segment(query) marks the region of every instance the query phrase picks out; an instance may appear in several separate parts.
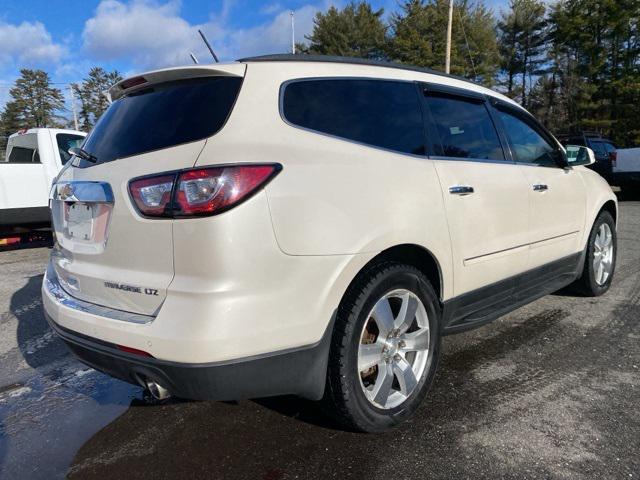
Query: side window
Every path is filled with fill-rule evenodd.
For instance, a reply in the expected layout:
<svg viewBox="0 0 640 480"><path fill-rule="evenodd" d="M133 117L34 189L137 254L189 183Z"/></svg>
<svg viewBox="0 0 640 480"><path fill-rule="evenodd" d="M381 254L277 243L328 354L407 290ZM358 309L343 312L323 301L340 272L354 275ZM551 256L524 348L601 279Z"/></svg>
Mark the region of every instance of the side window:
<svg viewBox="0 0 640 480"><path fill-rule="evenodd" d="M499 139L489 113L483 102L479 102L446 96L430 94L426 97L435 125L437 129L445 156L464 158L500 160L505 159Z"/></svg>
<svg viewBox="0 0 640 480"><path fill-rule="evenodd" d="M545 166L557 166L556 160L557 149L553 146L539 133L530 125L516 116L504 111L499 110L499 115L510 144L514 160L519 163L524 163L535 164Z"/></svg>
<svg viewBox="0 0 640 480"><path fill-rule="evenodd" d="M61 161L64 166L67 163L71 157L71 156L68 152L69 149L75 147L80 147L85 137L79 135L67 134L56 134L56 140Z"/></svg>
<svg viewBox="0 0 640 480"><path fill-rule="evenodd" d="M400 152L421 155L425 153L425 141L421 108L418 93L413 83L380 80L358 79L320 79L295 81L286 85L283 95L282 104L284 118L291 124L334 136Z"/></svg>
<svg viewBox="0 0 640 480"><path fill-rule="evenodd" d="M30 148L15 146L11 150L10 154L8 158L8 163L28 163L39 162L39 155L34 160L34 154L35 150Z"/></svg>
<svg viewBox="0 0 640 480"><path fill-rule="evenodd" d="M598 141L590 141L590 146L594 152L596 154L600 156L606 156L607 154L606 145L604 142Z"/></svg>

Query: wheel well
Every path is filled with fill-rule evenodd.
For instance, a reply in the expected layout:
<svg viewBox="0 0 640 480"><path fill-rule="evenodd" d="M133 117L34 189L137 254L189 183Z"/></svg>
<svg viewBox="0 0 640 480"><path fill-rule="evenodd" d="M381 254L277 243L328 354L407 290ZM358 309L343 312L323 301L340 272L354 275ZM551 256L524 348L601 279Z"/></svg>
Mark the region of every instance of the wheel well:
<svg viewBox="0 0 640 480"><path fill-rule="evenodd" d="M617 210L615 202L612 200L608 200L603 206L600 211L607 211L611 214L613 218L617 225Z"/></svg>
<svg viewBox="0 0 640 480"><path fill-rule="evenodd" d="M381 252L375 257L364 267L365 269L373 264L385 261L392 261L399 262L414 266L423 272L427 277L435 291L438 298L442 300L442 273L438 262L433 254L425 248L412 244L405 244L395 246Z"/></svg>

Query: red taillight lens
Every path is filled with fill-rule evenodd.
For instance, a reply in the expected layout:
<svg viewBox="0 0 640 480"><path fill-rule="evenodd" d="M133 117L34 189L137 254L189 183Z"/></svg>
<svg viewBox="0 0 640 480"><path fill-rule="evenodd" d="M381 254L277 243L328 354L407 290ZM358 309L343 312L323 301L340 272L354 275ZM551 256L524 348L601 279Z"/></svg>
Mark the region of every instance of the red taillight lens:
<svg viewBox="0 0 640 480"><path fill-rule="evenodd" d="M241 165L206 168L202 168L138 179L131 181L129 187L132 198L141 214L150 217L181 217L214 215L230 209L247 199L263 186L280 171L281 166L277 164L267 165Z"/></svg>
<svg viewBox="0 0 640 480"><path fill-rule="evenodd" d="M184 172L179 175L176 190L176 216L182 216L213 215L229 209L245 200L270 179L279 171L279 165L249 165L245 166L233 166L197 169Z"/></svg>
<svg viewBox="0 0 640 480"><path fill-rule="evenodd" d="M168 209L170 205L173 185L175 178L175 174L144 178L132 181L129 186L132 197L138 209L143 215L156 217L168 215Z"/></svg>
<svg viewBox="0 0 640 480"><path fill-rule="evenodd" d="M616 151L612 151L609 155L612 166L613 167L615 168L617 165L617 153Z"/></svg>

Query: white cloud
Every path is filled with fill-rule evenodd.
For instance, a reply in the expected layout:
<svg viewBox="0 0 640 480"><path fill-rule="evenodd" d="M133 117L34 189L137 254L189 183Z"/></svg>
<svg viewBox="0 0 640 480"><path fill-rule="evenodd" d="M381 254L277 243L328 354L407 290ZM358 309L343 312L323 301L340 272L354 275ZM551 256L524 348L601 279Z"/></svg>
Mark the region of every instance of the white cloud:
<svg viewBox="0 0 640 480"><path fill-rule="evenodd" d="M99 60L127 59L143 68L187 63L189 52L198 46L197 29L179 16L180 4L176 1L160 4L137 0L127 4L116 0L103 0L99 5L94 16L87 21L83 33L84 47L91 56Z"/></svg>
<svg viewBox="0 0 640 480"><path fill-rule="evenodd" d="M54 64L60 61L66 52L63 46L54 42L50 34L41 22L26 22L16 25L0 21L0 65L13 64L18 67L25 67L44 64Z"/></svg>
<svg viewBox="0 0 640 480"><path fill-rule="evenodd" d="M227 24L227 18L233 7L233 1L223 1L221 11L210 16L211 21L198 25L190 24L180 14L181 3L176 0L160 3L156 0L102 0L93 17L86 22L83 33L83 47L90 56L100 61L126 61L139 70L191 63L188 54L193 51L201 62L210 61L210 57L196 30L202 29L210 40L218 56L224 60L232 60L240 57L260 54L289 52L291 47L291 31L289 10L283 8L278 4L267 5L271 19L263 24L244 29L231 29ZM304 41L304 35L311 33L315 13L330 4L330 0L323 0L305 5L295 10L296 41Z"/></svg>

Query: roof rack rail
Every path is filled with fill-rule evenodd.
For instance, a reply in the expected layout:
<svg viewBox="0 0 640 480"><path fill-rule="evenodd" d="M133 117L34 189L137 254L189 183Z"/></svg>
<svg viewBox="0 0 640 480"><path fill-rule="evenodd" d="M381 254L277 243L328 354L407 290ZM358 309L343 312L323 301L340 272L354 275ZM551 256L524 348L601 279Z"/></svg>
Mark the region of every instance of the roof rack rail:
<svg viewBox="0 0 640 480"><path fill-rule="evenodd" d="M335 63L362 65L385 67L431 74L451 78L480 86L484 86L463 77L446 73L428 68L393 62L367 59L356 57L351 57L305 54L271 54L267 55L240 58L236 61L241 62L312 62Z"/></svg>

